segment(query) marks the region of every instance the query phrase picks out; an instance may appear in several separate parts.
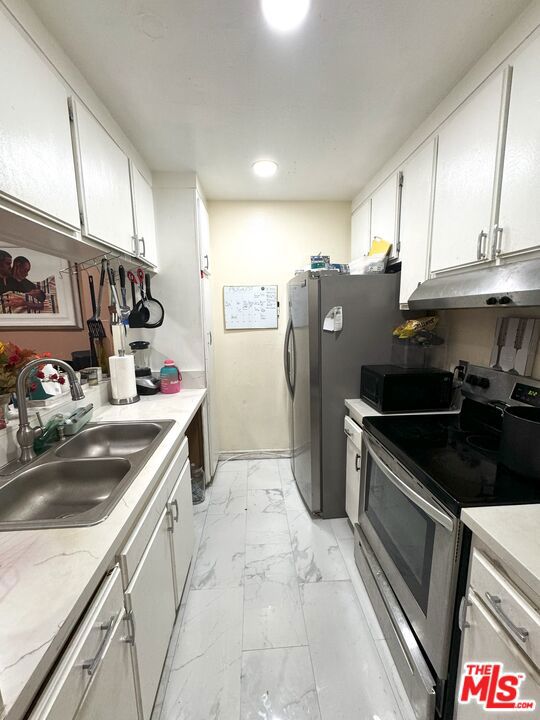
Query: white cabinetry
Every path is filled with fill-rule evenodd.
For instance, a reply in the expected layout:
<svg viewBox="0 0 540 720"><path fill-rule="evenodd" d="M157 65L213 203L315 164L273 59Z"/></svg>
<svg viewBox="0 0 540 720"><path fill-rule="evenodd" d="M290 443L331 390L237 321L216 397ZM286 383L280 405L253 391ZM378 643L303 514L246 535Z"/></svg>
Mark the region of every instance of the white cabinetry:
<svg viewBox="0 0 540 720"><path fill-rule="evenodd" d="M80 626L65 650L56 669L30 715L28 720L62 720L112 717L122 720L133 720L136 716L136 701L133 670L129 655L120 571L116 566L106 578L82 620Z"/></svg>
<svg viewBox="0 0 540 720"><path fill-rule="evenodd" d="M519 687L520 700L534 700L540 707L540 674L538 670L538 662L540 658L540 616L536 608L484 553L474 548L471 558L469 585L466 596L462 601L460 612L460 623L462 634L457 693L460 689L459 676L464 672L466 663L485 664L502 663L506 672L523 674L523 679ZM456 702L454 720L474 720L489 714L473 697L466 705ZM522 711L503 709L504 719L515 720L528 714Z"/></svg>
<svg viewBox="0 0 540 720"><path fill-rule="evenodd" d="M347 439L346 464L346 512L352 524L358 523L360 488L361 465L362 430L351 418L346 416L344 423L344 428Z"/></svg>
<svg viewBox="0 0 540 720"><path fill-rule="evenodd" d="M65 87L45 61L6 15L4 10L0 10L0 44L4 61L0 70L0 193L16 203L20 203L71 228L80 228L78 201Z"/></svg>
<svg viewBox="0 0 540 720"><path fill-rule="evenodd" d="M351 221L351 260L355 260L368 254L371 242L371 199L370 198L354 211Z"/></svg>
<svg viewBox="0 0 540 720"><path fill-rule="evenodd" d="M102 660L99 668L93 676L87 691L76 715L74 720L94 720L104 718L114 718L114 720L134 720L137 716L137 705L132 664L130 656L130 647L127 634L125 610L123 610L114 625L110 636L104 644Z"/></svg>
<svg viewBox="0 0 540 720"><path fill-rule="evenodd" d="M490 234L493 192L495 179L503 82L503 74L500 73L485 84L442 128L439 135L431 255L431 271L439 271L490 259Z"/></svg>
<svg viewBox="0 0 540 720"><path fill-rule="evenodd" d="M370 238L371 242L374 238L380 238L393 244L390 253L391 258L399 256L399 224L401 189L401 173L398 172L387 180L373 195L371 199L371 223Z"/></svg>
<svg viewBox="0 0 540 720"><path fill-rule="evenodd" d="M83 235L129 253L134 253L134 238L132 199L128 158L120 148L84 105L71 99L70 103L73 120L73 132L76 162L78 171L79 197L83 219Z"/></svg>
<svg viewBox="0 0 540 720"><path fill-rule="evenodd" d="M400 292L400 303L405 305L415 288L427 278L429 267L429 250L431 207L433 192L434 163L436 156L436 139L418 151L403 169L403 182L401 202L400 229L400 257L402 264Z"/></svg>
<svg viewBox="0 0 540 720"><path fill-rule="evenodd" d="M167 505L170 518L170 536L172 552L172 566L175 595L175 604L177 608L180 604L194 549L194 524L192 504L190 464L186 462L178 480L170 495Z"/></svg>
<svg viewBox="0 0 540 720"><path fill-rule="evenodd" d="M535 38L512 62L513 70L502 183L499 225L501 232L498 238L498 254L507 255L540 247L540 52L540 35Z"/></svg>
<svg viewBox="0 0 540 720"><path fill-rule="evenodd" d="M133 659L139 686L141 705L141 720L149 720L162 670L175 617L175 601L173 579L171 569L170 524L170 514L164 510L156 527L133 578L125 594L126 607L134 629Z"/></svg>
<svg viewBox="0 0 540 720"><path fill-rule="evenodd" d="M152 187L147 181L137 167L131 162L131 172L133 199L133 209L135 234L136 250L140 257L154 265L158 265L157 243L156 238L154 208Z"/></svg>
<svg viewBox="0 0 540 720"><path fill-rule="evenodd" d="M217 425L215 407L215 377L214 362L213 329L210 275L211 264L210 257L210 236L208 211L198 192L196 196L197 218L197 230L199 253L201 260L201 295L204 342L204 349L207 395L203 413L206 426L205 451L205 464L209 480L213 476L217 466L218 454Z"/></svg>

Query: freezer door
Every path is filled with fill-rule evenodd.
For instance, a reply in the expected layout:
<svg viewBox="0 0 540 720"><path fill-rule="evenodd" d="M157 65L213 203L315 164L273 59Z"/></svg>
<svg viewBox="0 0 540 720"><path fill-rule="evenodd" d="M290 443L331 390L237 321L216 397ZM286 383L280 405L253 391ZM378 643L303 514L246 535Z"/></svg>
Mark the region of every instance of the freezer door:
<svg viewBox="0 0 540 720"><path fill-rule="evenodd" d="M400 273L392 274L351 276L328 276L320 278L320 382L320 435L321 441L320 459L322 483L322 514L324 518L345 517L346 442L343 427L345 411L344 399L359 397L361 365L389 362L391 354L392 330L401 320L398 302ZM324 317L336 306L343 308L343 325L341 330L334 332L323 330Z"/></svg>
<svg viewBox="0 0 540 720"><path fill-rule="evenodd" d="M318 410L312 407L311 385L313 377L313 345L313 333L310 334L310 324L314 312L318 313L318 304L313 301L318 295L318 281L303 275L299 275L289 282L289 316L291 325L292 363L291 429L292 443L291 453L293 472L298 487L307 505L312 512L318 512L320 508L320 487L318 480L319 459L313 462L313 455L318 449L313 447L314 432L312 420L313 413ZM313 465L317 474L313 478Z"/></svg>

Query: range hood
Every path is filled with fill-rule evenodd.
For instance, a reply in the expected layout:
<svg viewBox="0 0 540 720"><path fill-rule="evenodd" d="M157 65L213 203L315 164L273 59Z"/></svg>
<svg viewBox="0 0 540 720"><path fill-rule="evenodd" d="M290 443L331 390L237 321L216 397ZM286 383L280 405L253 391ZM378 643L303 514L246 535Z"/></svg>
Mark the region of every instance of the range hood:
<svg viewBox="0 0 540 720"><path fill-rule="evenodd" d="M419 310L505 306L540 306L540 260L535 259L494 267L489 267L453 275L440 276L420 284L410 297L408 302L409 310Z"/></svg>

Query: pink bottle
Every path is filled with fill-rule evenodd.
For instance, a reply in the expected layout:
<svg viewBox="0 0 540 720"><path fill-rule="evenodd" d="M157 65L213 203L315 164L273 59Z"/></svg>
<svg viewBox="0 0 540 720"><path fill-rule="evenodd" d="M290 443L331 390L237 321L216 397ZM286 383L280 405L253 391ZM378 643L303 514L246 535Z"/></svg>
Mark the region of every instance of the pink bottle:
<svg viewBox="0 0 540 720"><path fill-rule="evenodd" d="M180 370L175 366L174 361L170 359L166 359L163 366L160 371L160 389L163 394L172 394L180 392L181 388L181 382L182 378Z"/></svg>

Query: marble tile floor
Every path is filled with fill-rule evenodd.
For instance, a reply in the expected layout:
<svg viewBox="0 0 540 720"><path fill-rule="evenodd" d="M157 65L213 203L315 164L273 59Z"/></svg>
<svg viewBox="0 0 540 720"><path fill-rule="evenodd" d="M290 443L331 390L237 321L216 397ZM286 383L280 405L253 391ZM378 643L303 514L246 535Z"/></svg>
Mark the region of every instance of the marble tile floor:
<svg viewBox="0 0 540 720"><path fill-rule="evenodd" d="M195 506L196 550L163 673L152 720L412 720L413 715L354 562L352 532L347 520L313 520L303 505L292 476L288 460L238 460L221 463L203 504Z"/></svg>

